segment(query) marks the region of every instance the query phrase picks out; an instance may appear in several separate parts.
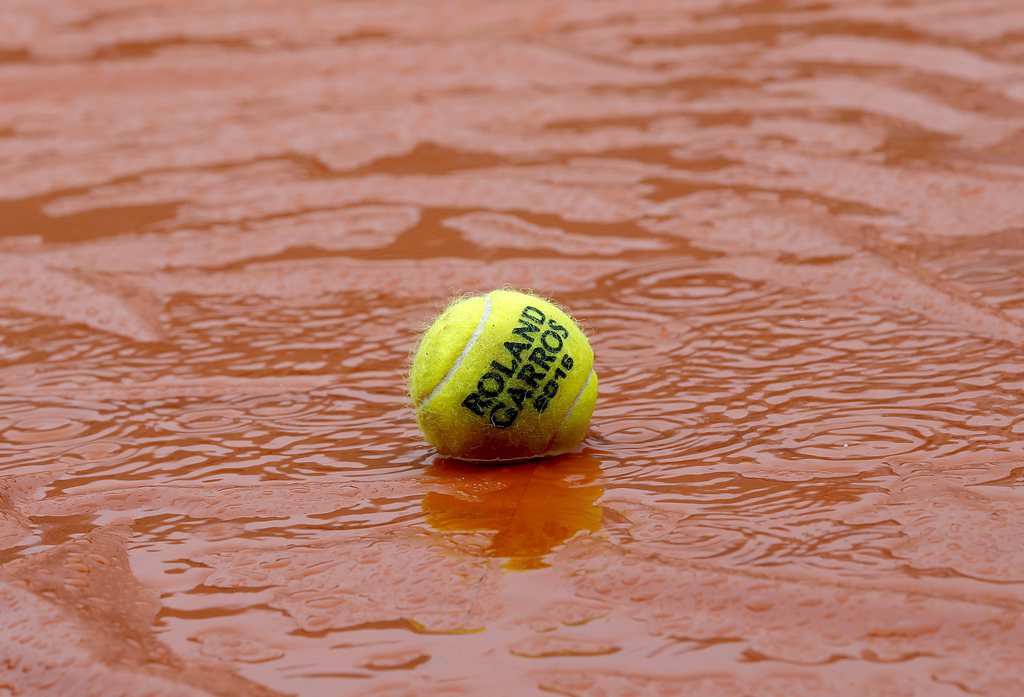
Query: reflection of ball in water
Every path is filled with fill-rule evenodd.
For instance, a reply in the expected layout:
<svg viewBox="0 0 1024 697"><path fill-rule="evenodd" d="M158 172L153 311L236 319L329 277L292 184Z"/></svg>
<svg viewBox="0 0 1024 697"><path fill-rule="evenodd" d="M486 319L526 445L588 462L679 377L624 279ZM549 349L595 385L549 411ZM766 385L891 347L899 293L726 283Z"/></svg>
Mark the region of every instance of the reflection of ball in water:
<svg viewBox="0 0 1024 697"><path fill-rule="evenodd" d="M442 455L465 460L516 460L570 451L583 439L595 404L598 382L593 366L593 352L587 339L571 317L550 302L531 295L509 290L496 290L486 294L458 299L448 306L424 334L416 351L409 380L411 397L417 408L417 420L426 438Z"/></svg>

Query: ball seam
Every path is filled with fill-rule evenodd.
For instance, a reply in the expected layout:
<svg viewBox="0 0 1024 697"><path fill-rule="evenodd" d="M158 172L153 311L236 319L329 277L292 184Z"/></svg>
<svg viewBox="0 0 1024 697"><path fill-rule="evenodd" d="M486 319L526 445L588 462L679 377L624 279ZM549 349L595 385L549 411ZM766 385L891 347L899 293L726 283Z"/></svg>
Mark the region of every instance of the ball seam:
<svg viewBox="0 0 1024 697"><path fill-rule="evenodd" d="M419 405L419 409L424 409L434 397L443 390L443 389L451 379L470 351L480 336L485 326L491 310L491 300L490 293L484 297L485 303L478 325L457 359L441 381L427 396Z"/></svg>
<svg viewBox="0 0 1024 697"><path fill-rule="evenodd" d="M591 381L595 377L595 373L592 368L584 383L569 408L548 442L543 455L551 455L550 449L569 420L586 391Z"/></svg>

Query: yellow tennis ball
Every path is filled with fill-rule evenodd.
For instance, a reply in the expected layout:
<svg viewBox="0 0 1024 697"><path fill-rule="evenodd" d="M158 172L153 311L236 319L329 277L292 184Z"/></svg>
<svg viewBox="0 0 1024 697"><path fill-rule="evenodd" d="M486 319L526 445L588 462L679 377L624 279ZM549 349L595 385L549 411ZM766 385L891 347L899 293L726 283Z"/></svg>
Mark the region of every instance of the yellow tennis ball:
<svg viewBox="0 0 1024 697"><path fill-rule="evenodd" d="M599 380L593 370L593 352L587 339L574 320L554 304L535 296L510 290L496 290L489 293L458 299L448 306L424 334L416 350L409 379L410 394L417 411L417 421L427 441L442 455L472 461L519 460L567 452L582 441L595 405Z"/></svg>

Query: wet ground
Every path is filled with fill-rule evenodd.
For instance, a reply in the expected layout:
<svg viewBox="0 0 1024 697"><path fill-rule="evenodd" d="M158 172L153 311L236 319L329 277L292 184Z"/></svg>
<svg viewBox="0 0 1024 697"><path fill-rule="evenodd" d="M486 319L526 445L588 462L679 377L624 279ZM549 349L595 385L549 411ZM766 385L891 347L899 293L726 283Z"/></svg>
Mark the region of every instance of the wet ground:
<svg viewBox="0 0 1024 697"><path fill-rule="evenodd" d="M0 18L0 696L516 695L752 697L1020 697L1024 686L1024 6L1016 0L820 1L316 2L306 0L3 0ZM591 333L602 387L589 438L579 453L525 465L481 468L437 459L422 442L403 391L407 361L418 333L453 292L508 285L533 289L569 306Z"/></svg>

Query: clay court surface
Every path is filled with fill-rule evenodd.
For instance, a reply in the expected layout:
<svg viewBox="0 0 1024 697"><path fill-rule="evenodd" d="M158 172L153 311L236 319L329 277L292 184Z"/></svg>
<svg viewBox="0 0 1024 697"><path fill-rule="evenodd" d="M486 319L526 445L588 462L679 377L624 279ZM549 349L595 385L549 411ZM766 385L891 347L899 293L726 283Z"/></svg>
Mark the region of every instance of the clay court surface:
<svg viewBox="0 0 1024 697"><path fill-rule="evenodd" d="M0 697L532 696L619 697L1022 697L1024 682L1024 6L1017 0L822 1L635 0L478 2L255 0L2 0L0 17ZM569 307L591 335L601 390L589 437L579 452L535 463L485 468L440 459L423 443L403 390L417 334L453 293L504 286L532 289Z"/></svg>

